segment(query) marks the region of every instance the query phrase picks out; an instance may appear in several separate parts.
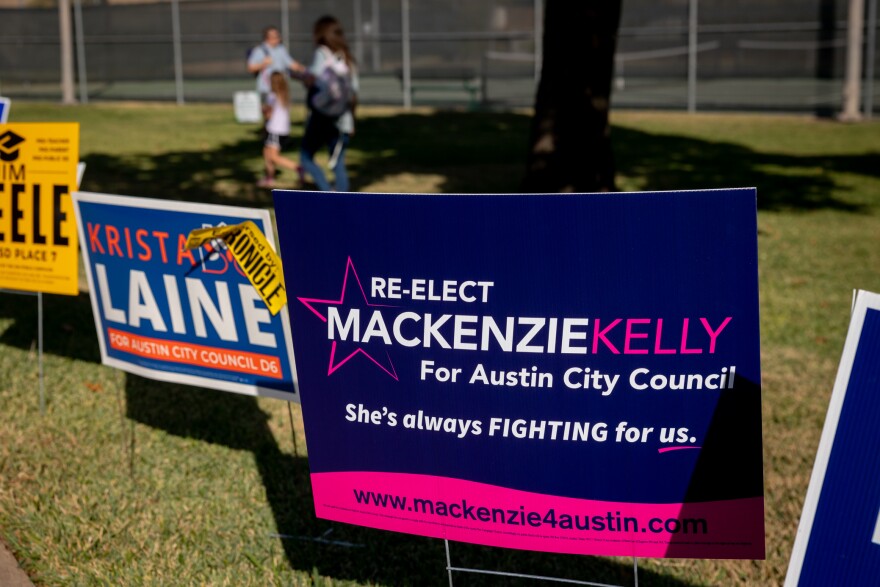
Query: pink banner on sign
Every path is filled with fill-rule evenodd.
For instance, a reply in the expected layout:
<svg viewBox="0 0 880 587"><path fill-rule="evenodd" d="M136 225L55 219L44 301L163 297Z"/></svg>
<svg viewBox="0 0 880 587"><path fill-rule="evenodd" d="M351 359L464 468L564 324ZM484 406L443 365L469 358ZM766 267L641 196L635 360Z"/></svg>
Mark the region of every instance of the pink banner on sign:
<svg viewBox="0 0 880 587"><path fill-rule="evenodd" d="M763 497L699 503L667 504L622 503L552 496L450 478L410 474L365 472L317 473L311 475L317 517L358 525L418 535L507 548L565 553L613 556L752 559L764 557Z"/></svg>

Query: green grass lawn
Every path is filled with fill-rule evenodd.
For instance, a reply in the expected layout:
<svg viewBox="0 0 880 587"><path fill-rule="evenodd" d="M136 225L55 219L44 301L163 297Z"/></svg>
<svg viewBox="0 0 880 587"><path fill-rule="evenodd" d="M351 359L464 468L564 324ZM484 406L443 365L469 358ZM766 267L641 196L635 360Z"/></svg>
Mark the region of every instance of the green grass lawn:
<svg viewBox="0 0 880 587"><path fill-rule="evenodd" d="M0 293L0 534L37 584L262 585L448 585L444 542L326 522L314 518L300 413L294 405L295 445L287 403L149 381L102 366L87 292L76 297L44 296L47 412L40 415L38 397L35 297ZM651 113L615 113L613 135L621 189L644 190L754 186L758 187L767 561L639 560L640 584L683 587L701 585L777 585L784 577L845 334L853 288L880 291L880 124L847 125L801 117ZM271 193L255 186L261 167L258 129L234 123L230 107L121 104L78 107L14 103L12 121L80 121L85 190L160 198L270 207ZM515 192L525 167L528 113L469 113L364 109L349 155L353 190L407 192ZM632 560L509 551L451 543L452 565L632 585ZM531 585L535 582L456 574L455 585ZM302 133L301 111L294 109L296 134ZM282 187L294 185L291 173L281 176ZM304 540L326 534L327 543Z"/></svg>

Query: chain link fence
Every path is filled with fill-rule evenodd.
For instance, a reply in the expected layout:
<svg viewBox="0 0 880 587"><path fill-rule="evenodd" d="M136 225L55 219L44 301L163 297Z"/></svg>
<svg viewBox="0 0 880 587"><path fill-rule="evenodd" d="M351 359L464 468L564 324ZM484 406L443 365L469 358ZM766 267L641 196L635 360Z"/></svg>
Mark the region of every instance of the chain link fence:
<svg viewBox="0 0 880 587"><path fill-rule="evenodd" d="M532 105L540 69L542 0L504 0L477 2L466 0L161 0L153 1L73 0L76 77L79 100L131 100L230 101L234 91L252 89L255 83L244 67L248 50L259 43L264 26L277 25L293 57L308 62L312 53L311 23L324 14L334 14L345 24L347 37L358 63L362 82L361 102L373 104L519 108ZM617 55L613 103L615 107L708 110L762 110L830 112L840 111L846 53L847 0L624 0ZM29 0L0 0L0 93L12 98L60 99L60 53L58 3L42 2L43 7L29 7ZM873 80L877 78L876 0L866 0L868 8L864 38L864 109L874 111Z"/></svg>

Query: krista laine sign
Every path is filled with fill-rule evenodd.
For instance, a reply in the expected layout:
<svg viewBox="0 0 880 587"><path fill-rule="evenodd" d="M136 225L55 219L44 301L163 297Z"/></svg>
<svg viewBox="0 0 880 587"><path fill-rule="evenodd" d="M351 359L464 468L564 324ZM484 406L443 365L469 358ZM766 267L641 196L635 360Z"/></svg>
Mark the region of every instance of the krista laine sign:
<svg viewBox="0 0 880 587"><path fill-rule="evenodd" d="M503 547L571 553L649 557L764 558L764 549L755 189L658 193L581 195L405 195L274 192L317 516L382 529Z"/></svg>
<svg viewBox="0 0 880 587"><path fill-rule="evenodd" d="M231 226L250 221L273 242L272 224L265 210L80 192L74 195L78 225L103 363L144 377L252 395L262 395L297 401L288 321L285 308L273 317L247 273L260 256L253 251L247 267L240 266L224 243L216 239L192 250L185 248L188 235L195 229Z"/></svg>

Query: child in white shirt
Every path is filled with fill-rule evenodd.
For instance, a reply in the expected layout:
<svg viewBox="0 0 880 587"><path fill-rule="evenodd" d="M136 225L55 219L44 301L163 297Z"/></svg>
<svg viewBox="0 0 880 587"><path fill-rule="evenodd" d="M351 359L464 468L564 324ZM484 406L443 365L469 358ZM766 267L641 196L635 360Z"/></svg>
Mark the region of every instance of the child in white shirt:
<svg viewBox="0 0 880 587"><path fill-rule="evenodd" d="M264 109L264 116L266 120L265 128L267 135L263 149L263 153L265 168L265 175L257 184L261 187L273 187L275 183L275 172L277 167L296 171L301 175L301 167L293 160L282 155L281 151L289 146L290 140L290 106L289 89L285 76L279 72L273 72L270 79L270 89Z"/></svg>

